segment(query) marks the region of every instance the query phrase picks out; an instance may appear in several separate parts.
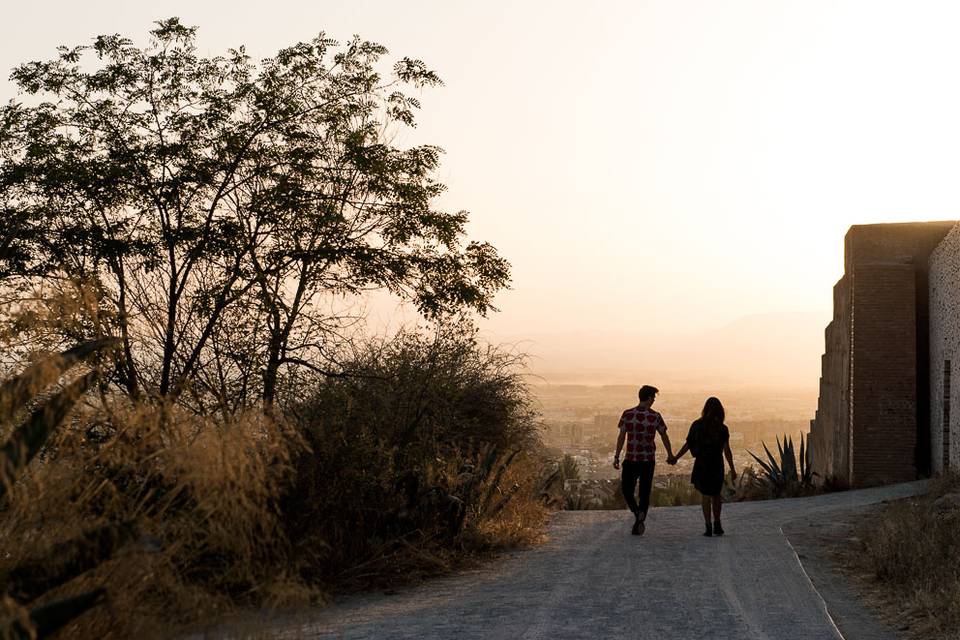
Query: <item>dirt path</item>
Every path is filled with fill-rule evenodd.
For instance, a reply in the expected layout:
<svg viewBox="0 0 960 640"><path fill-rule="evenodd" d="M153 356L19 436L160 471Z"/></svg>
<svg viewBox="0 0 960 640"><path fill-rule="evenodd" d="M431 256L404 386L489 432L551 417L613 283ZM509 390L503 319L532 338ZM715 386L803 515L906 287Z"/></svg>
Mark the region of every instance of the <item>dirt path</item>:
<svg viewBox="0 0 960 640"><path fill-rule="evenodd" d="M373 595L353 598L312 614L309 620L275 622L271 627L283 637L391 638L504 638L543 639L628 637L656 640L705 638L822 640L843 638L780 526L809 520L828 521L834 513L922 492L922 482L808 498L726 505L724 509L725 537L702 538L699 507L652 509L644 537L629 536L630 515L622 512L585 511L557 513L549 528L550 541L537 549L514 553L486 568L435 581L391 596Z"/></svg>

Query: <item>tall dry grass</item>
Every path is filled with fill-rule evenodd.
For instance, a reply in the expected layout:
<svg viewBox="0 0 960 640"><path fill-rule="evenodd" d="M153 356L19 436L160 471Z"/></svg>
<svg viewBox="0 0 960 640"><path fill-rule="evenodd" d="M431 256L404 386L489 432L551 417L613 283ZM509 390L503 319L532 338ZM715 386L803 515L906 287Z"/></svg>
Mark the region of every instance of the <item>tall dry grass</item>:
<svg viewBox="0 0 960 640"><path fill-rule="evenodd" d="M873 576L882 589L886 612L895 612L898 622L909 621L913 632L921 638L960 638L960 507L938 504L937 499L949 494L960 494L960 474L955 472L932 480L928 494L922 497L895 502L885 507L878 517L868 519L855 531L859 542L855 553L849 554L849 559L860 571Z"/></svg>
<svg viewBox="0 0 960 640"><path fill-rule="evenodd" d="M337 591L402 582L449 570L498 550L535 541L546 513L537 493L543 478L536 427L537 418L513 358L478 345L468 334L429 336L412 333L362 350L347 366L351 376L318 380L289 396L280 410L269 417L255 411L229 417L199 416L175 405L138 405L102 389L58 431L0 507L0 581L16 566L50 557L59 542L108 523L129 523L136 531L135 539L111 559L43 598L55 598L105 584L108 603L87 613L61 632L61 637L164 637L243 607L292 606L321 601Z"/></svg>
<svg viewBox="0 0 960 640"><path fill-rule="evenodd" d="M139 536L117 556L69 585L68 591L101 584L107 585L110 600L106 609L85 616L65 635L132 637L148 634L164 635L163 627L184 624L223 612L237 604L282 601L310 596L284 569L289 546L285 543L277 504L290 473L291 441L275 424L255 415L239 417L229 425L216 424L176 410L114 406L105 411L89 409L54 438L26 478L17 484L0 519L0 572L49 553L57 542L110 522L132 522Z"/></svg>

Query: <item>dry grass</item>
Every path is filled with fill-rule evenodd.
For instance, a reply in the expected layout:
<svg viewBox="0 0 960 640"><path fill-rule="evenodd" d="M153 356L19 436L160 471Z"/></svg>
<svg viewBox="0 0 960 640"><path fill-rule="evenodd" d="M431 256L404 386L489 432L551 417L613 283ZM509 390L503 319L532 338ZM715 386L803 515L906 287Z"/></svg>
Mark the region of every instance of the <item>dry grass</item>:
<svg viewBox="0 0 960 640"><path fill-rule="evenodd" d="M960 638L960 510L940 511L934 507L934 501L943 495L960 492L960 474L951 474L933 480L928 494L919 498L904 500L888 505L875 517L864 522L856 532L859 542L846 560L859 572L870 577L877 589L877 596L882 604L881 613L899 628L908 622L912 633L921 638Z"/></svg>
<svg viewBox="0 0 960 640"><path fill-rule="evenodd" d="M139 537L114 557L31 605L105 584L110 599L60 632L60 637L165 637L245 608L288 607L323 601L332 593L415 580L475 562L500 550L537 541L547 512L537 495L543 478L533 413L522 382L510 369L511 361L457 340L439 346L409 336L404 343L379 347L364 365L371 376L325 382L309 390L308 400L288 407L274 420L254 411L225 420L199 416L175 407L135 406L119 396L94 397L52 438L0 508L0 578L25 560L48 557L54 545L107 522L133 522ZM9 433L9 426L0 427L0 439Z"/></svg>
<svg viewBox="0 0 960 640"><path fill-rule="evenodd" d="M26 478L18 483L7 507L0 515L0 569L7 570L29 558L43 556L53 545L106 522L135 522L141 538L107 563L49 596L54 597L100 584L106 584L111 598L106 609L83 617L66 635L127 637L165 634L167 629L225 611L235 604L296 601L311 597L311 592L283 571L286 546L276 505L289 473L291 438L278 433L276 425L254 416L239 419L227 426L215 425L172 409L165 417L159 411L112 407L108 414L88 413L60 432Z"/></svg>

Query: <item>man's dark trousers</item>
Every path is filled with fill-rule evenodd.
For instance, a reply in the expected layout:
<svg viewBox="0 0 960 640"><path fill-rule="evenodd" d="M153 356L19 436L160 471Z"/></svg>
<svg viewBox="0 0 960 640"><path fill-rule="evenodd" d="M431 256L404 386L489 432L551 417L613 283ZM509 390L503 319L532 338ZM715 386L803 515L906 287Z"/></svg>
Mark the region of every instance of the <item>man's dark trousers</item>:
<svg viewBox="0 0 960 640"><path fill-rule="evenodd" d="M623 461L621 467L622 471L621 480L621 488L627 505L634 514L646 513L648 509L654 473L655 461ZM635 497L636 487L639 479L639 504Z"/></svg>

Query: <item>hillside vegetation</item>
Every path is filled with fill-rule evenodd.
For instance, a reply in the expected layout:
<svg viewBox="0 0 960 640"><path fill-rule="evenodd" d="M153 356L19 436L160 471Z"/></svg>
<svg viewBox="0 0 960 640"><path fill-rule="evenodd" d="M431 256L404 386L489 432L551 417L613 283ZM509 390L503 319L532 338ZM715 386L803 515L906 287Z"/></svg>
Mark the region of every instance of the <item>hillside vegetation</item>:
<svg viewBox="0 0 960 640"><path fill-rule="evenodd" d="M517 358L479 344L470 317L492 311L494 294L509 283L510 267L491 245L466 238L467 213L442 211L435 205L445 186L434 179L442 151L432 145L398 146L421 107L415 94L442 82L421 60L403 57L387 63L385 47L356 37L342 44L322 34L254 62L241 46L210 58L200 56L196 30L174 18L157 23L145 47L119 35L98 36L88 45L60 48L53 59L22 64L11 75L22 96L0 107L0 364L9 377L76 345L97 344L100 351L19 403L0 402L4 494L0 500L0 584L4 584L1 629L42 636L65 623L61 637L160 637L232 609L320 601L333 593L438 573L490 551L534 540L543 517L537 421ZM421 312L422 326L385 338L369 338L362 309L367 291L387 291ZM87 391L66 418L40 415L34 428L17 429L76 378Z"/></svg>

